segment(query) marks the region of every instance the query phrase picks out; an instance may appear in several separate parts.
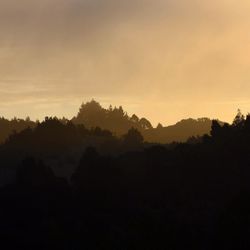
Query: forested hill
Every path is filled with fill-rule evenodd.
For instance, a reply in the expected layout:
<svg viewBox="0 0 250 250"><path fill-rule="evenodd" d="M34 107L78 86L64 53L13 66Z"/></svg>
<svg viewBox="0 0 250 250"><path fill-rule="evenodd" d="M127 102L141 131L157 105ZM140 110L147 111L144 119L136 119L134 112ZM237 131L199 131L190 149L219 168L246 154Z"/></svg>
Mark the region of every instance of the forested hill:
<svg viewBox="0 0 250 250"><path fill-rule="evenodd" d="M148 119L144 118L140 118L134 114L130 117L123 109L121 106L117 108L111 106L107 109L104 108L97 102L93 100L84 104L82 104L76 117L73 118L72 121L75 124L83 124L87 128L98 127L109 130L115 134L115 135L120 136L124 134L132 127L136 128L141 132L148 129L152 129L153 127Z"/></svg>
<svg viewBox="0 0 250 250"><path fill-rule="evenodd" d="M119 137L127 133L130 128L133 127L140 131L146 141L160 143L169 143L174 141L179 142L184 142L189 138L195 136L200 136L210 133L212 121L208 118L194 119L189 119L183 120L171 126L164 127L160 124L154 129L149 120L145 118L140 118L134 114L130 116L124 111L122 107L113 107L111 106L107 109L104 108L97 102L93 100L82 104L77 115L70 120L65 118L57 120L64 124L70 121L76 125L83 125L88 129L94 128L98 127L102 129L111 131L115 135ZM16 119L8 120L4 118L0 118L0 143L4 142L10 135L16 132L19 132L29 127L34 129L40 122L33 122L28 118L24 120L22 119Z"/></svg>
<svg viewBox="0 0 250 250"><path fill-rule="evenodd" d="M27 129L10 137L6 143L0 146L0 222L1 243L11 249L33 249L40 250L49 249L75 250L86 249L170 249L181 250L185 249L204 250L216 249L237 250L249 250L250 242L249 234L250 202L250 115L244 117L239 111L232 124L220 125L215 119L212 123L210 135L205 135L196 143L178 143L163 145L144 143L141 134L135 129L130 129L125 136L118 138L106 130L96 129L87 129L82 125L75 125L71 122L64 124L56 119L50 118L39 124L33 129Z"/></svg>
<svg viewBox="0 0 250 250"><path fill-rule="evenodd" d="M24 130L29 127L29 128L33 128L37 126L36 122L31 121L29 118L23 119L19 119L15 118L11 120L6 119L3 117L1 117L0 120L0 143L3 143L10 135L14 133L18 133Z"/></svg>
<svg viewBox="0 0 250 250"><path fill-rule="evenodd" d="M192 137L199 137L205 134L209 134L211 129L212 122L213 121L208 118L204 118L194 119L188 118L190 119L184 119L171 126L164 127L160 124L155 128L144 130L143 133L144 139L149 142L166 143L170 143L175 141L178 142L186 142L184 141L195 139ZM218 123L222 124L224 123L220 122Z"/></svg>
<svg viewBox="0 0 250 250"><path fill-rule="evenodd" d="M163 143L170 143L174 141L180 142L184 142L191 137L201 136L205 134L209 134L211 129L212 120L208 118L192 119L186 119L176 123L175 125L164 127L160 124L154 129L149 120L145 118L140 118L134 114L130 117L126 113L121 106L119 108L110 106L109 109L102 108L100 104L93 100L82 105L77 116L72 119L73 123L80 124L84 124L87 128L96 127L100 127L111 131L115 134L119 136L124 134L132 127L138 129L141 133L146 141L150 142Z"/></svg>

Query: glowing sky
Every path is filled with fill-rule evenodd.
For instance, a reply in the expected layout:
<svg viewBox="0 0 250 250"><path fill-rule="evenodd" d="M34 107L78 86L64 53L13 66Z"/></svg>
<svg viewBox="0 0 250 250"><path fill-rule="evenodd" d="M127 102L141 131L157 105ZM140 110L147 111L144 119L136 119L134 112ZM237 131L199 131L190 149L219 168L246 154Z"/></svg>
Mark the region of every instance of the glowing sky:
<svg viewBox="0 0 250 250"><path fill-rule="evenodd" d="M71 117L75 115L81 102L94 98L106 107L110 104L123 106L130 114L134 113L149 118L155 125L158 121L164 124L170 124L183 118L211 117L231 121L239 107L246 113L250 110L250 0L98 0L0 0L0 116L13 117L24 117L28 115L32 118L41 118L47 115L54 115Z"/></svg>

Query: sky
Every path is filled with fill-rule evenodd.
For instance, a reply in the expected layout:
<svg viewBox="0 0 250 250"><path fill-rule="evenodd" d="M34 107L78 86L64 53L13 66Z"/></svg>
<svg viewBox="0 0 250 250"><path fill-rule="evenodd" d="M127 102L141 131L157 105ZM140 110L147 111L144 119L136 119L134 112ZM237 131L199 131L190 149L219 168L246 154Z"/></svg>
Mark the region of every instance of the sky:
<svg viewBox="0 0 250 250"><path fill-rule="evenodd" d="M246 114L250 109L250 0L92 0L0 0L0 115L8 118L29 116L33 119L41 119L46 116L73 117L78 111L80 104L93 98L105 107L121 105L131 115L135 112L138 116L147 118L155 125L159 122L165 125L172 124L182 119L188 118L209 117L231 122L239 108Z"/></svg>

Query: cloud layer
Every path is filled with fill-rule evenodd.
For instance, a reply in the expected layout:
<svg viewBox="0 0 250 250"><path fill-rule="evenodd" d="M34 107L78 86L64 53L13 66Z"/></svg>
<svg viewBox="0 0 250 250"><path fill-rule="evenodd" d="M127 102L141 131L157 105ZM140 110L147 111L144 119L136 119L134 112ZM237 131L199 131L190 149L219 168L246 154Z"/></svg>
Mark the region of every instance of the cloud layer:
<svg viewBox="0 0 250 250"><path fill-rule="evenodd" d="M0 0L0 115L13 116L22 116L29 115L40 118L45 115L74 115L81 101L94 97L104 104L123 104L125 109L147 116L155 122L171 123L181 118L207 116L228 120L232 119L236 109L240 107L245 111L250 110L250 78L249 69L250 33L248 32L250 23L250 2L246 0L153 0L135 0L131 1L111 0Z"/></svg>

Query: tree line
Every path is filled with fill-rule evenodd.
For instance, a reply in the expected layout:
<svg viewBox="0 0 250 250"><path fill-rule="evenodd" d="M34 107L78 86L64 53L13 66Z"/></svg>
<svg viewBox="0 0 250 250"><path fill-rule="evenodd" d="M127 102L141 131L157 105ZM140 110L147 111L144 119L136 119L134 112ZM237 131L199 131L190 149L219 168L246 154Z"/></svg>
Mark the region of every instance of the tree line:
<svg viewBox="0 0 250 250"><path fill-rule="evenodd" d="M10 183L0 189L1 206L0 211L0 230L2 242L8 244L9 249L204 249L248 249L250 245L249 237L250 195L249 179L250 175L250 115L244 117L239 111L232 124L222 124L216 120L212 122L211 133L191 140L185 143L159 144L145 144L138 129L132 129L121 139L117 139L122 150L113 154L101 150L93 145L84 148L71 173L67 178L56 175L53 166L48 164L41 153L52 145L59 148L71 143L76 143L77 147L81 147L77 138L92 136L98 137L113 138L112 133L102 129L91 130L68 123L64 124L52 118L46 120L35 129L14 135L6 142L5 151L11 153L21 140L26 145L31 145L30 149L37 147L33 144L36 140L42 149L39 154L26 156L16 167L16 178ZM53 140L59 140L59 144L54 144ZM71 136L60 138L67 133ZM117 143L112 149L117 150ZM68 147L63 152L71 151Z"/></svg>
<svg viewBox="0 0 250 250"><path fill-rule="evenodd" d="M77 115L71 119L52 117L64 124L70 122L76 125L83 125L88 129L92 129L98 127L102 129L111 131L115 136L120 137L126 133L129 129L134 128L138 130L143 136L145 141L153 143L170 143L174 141L179 142L183 142L192 136L201 136L210 132L211 125L212 121L207 118L193 119L189 118L178 122L174 125L163 127L160 123L154 128L149 120L145 118L140 118L134 114L130 116L124 111L122 107L113 107L111 106L107 109L103 108L99 103L94 100L82 104ZM28 128L34 128L44 121L33 121L28 117L25 119L21 119L15 118L11 120L8 120L2 117L0 120L0 143L4 143L8 137L14 133L18 133ZM51 117L47 117L44 119L48 119Z"/></svg>

